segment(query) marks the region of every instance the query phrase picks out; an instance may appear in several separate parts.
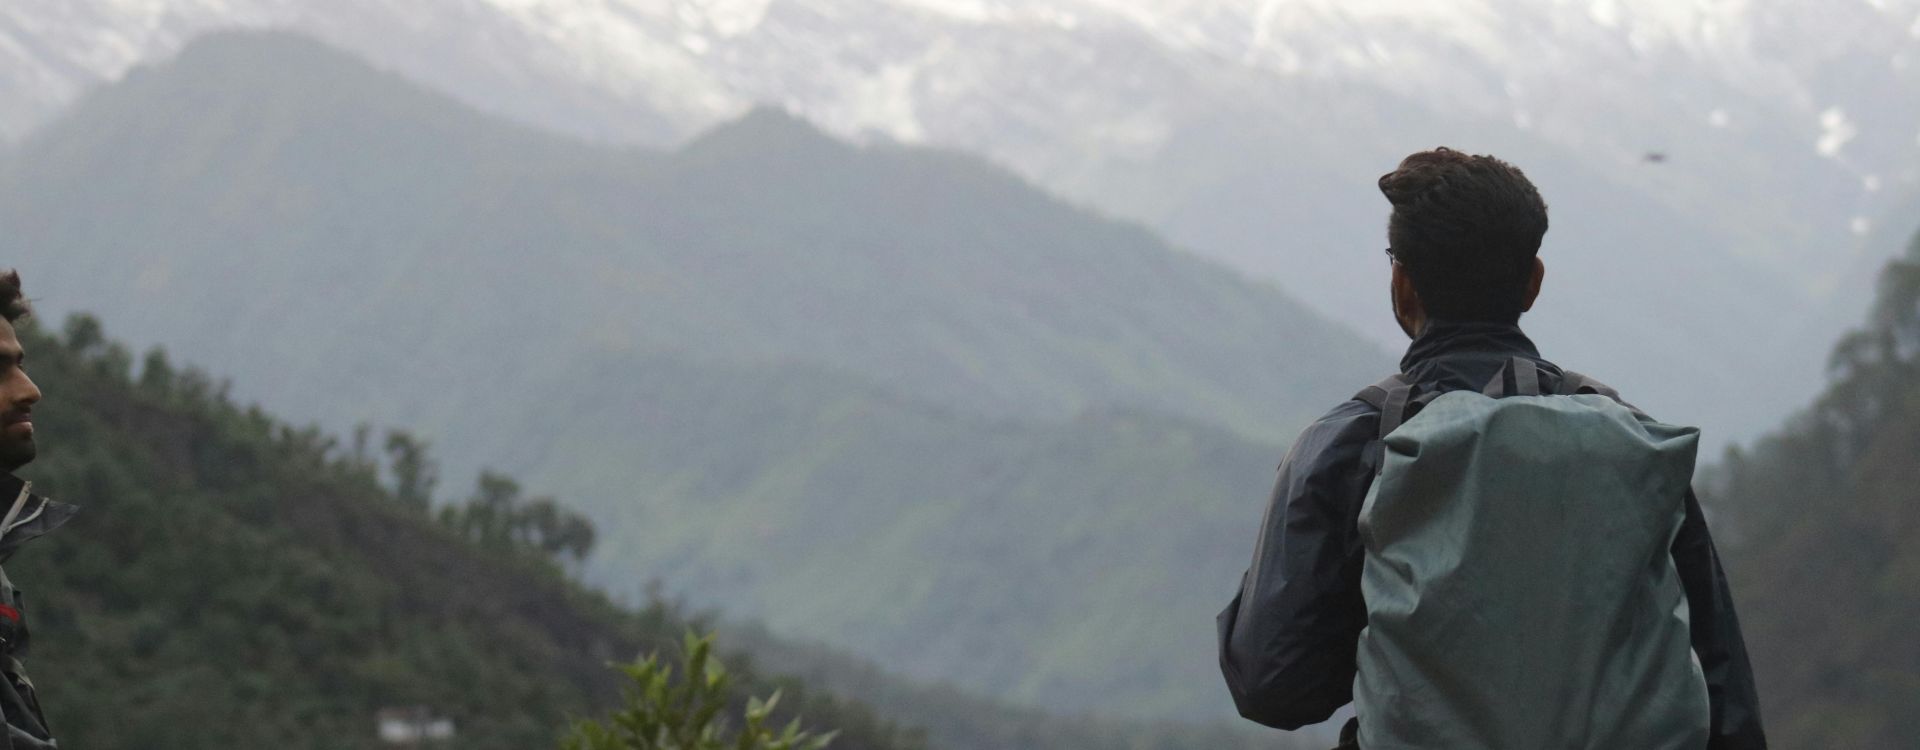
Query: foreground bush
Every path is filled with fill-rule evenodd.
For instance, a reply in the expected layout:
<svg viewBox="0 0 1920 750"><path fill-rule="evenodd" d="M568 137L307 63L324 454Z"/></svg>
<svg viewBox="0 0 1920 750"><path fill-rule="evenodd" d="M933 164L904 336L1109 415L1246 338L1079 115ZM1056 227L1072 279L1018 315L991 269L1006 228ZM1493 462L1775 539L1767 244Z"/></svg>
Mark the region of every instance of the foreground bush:
<svg viewBox="0 0 1920 750"><path fill-rule="evenodd" d="M798 718L777 732L763 725L779 700L778 691L765 700L749 699L740 731L733 733L725 717L731 679L712 654L712 638L688 635L685 642L681 677L676 681L673 668L661 664L656 653L620 668L630 680L624 707L602 722L582 721L562 741L562 750L823 750L832 739L832 733L817 736L800 730Z"/></svg>

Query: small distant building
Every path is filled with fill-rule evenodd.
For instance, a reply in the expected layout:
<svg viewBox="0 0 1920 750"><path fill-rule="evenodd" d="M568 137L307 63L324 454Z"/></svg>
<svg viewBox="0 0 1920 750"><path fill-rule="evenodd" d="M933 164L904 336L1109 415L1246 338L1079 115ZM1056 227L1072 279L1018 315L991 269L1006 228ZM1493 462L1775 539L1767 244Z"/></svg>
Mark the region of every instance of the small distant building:
<svg viewBox="0 0 1920 750"><path fill-rule="evenodd" d="M386 744L404 746L419 746L431 742L441 742L451 740L455 735L455 727L452 719L442 716L435 716L431 707L418 706L401 708L385 708L375 712L377 737Z"/></svg>

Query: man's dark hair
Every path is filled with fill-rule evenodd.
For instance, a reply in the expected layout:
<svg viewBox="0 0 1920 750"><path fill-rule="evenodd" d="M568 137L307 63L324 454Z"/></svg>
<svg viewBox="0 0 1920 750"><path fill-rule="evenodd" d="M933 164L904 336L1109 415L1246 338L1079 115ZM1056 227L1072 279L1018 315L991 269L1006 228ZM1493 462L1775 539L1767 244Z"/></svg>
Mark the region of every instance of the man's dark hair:
<svg viewBox="0 0 1920 750"><path fill-rule="evenodd" d="M0 317L10 324L31 314L31 309L21 290L21 280L17 270L9 270L0 274Z"/></svg>
<svg viewBox="0 0 1920 750"><path fill-rule="evenodd" d="M1521 314L1532 265L1548 226L1547 207L1535 187L1518 168L1492 156L1470 155L1444 147L1407 156L1396 170L1381 177L1377 185L1393 206L1388 230L1391 253L1406 269L1429 316L1445 320L1515 322Z"/></svg>

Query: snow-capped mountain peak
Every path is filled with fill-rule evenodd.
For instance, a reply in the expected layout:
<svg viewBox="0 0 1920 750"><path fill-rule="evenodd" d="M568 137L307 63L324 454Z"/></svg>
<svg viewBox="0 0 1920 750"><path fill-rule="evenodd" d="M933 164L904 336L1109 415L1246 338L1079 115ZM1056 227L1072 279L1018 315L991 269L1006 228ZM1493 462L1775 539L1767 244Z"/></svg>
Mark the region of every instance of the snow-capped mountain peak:
<svg viewBox="0 0 1920 750"><path fill-rule="evenodd" d="M1605 187L1608 206L1634 196L1688 224L1692 245L1764 278L1811 311L1853 271L1874 266L1866 244L1890 207L1920 191L1920 97L1895 95L1920 89L1920 0L923 0L68 0L0 3L0 99L0 135L16 140L90 87L173 53L194 36L234 26L299 29L499 115L593 139L669 146L762 103L781 107L844 137L924 143L982 153L1071 198L1150 224L1186 246L1282 284L1318 308L1390 340L1396 330L1376 313L1366 261L1322 249L1372 243L1378 226L1365 178L1410 149L1443 143L1520 155L1571 185ZM1666 243L1683 230L1660 226L1624 242Z"/></svg>

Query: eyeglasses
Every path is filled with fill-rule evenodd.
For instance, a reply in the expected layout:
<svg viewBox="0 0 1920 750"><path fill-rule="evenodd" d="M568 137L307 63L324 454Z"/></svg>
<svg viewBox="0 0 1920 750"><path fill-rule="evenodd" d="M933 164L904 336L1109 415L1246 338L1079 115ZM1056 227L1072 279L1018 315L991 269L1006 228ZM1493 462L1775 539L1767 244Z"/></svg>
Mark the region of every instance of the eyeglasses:
<svg viewBox="0 0 1920 750"><path fill-rule="evenodd" d="M1400 261L1395 254L1392 248L1391 247L1384 249L1384 252L1389 259L1391 263L1398 264Z"/></svg>

